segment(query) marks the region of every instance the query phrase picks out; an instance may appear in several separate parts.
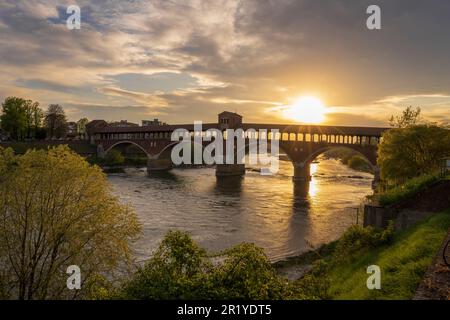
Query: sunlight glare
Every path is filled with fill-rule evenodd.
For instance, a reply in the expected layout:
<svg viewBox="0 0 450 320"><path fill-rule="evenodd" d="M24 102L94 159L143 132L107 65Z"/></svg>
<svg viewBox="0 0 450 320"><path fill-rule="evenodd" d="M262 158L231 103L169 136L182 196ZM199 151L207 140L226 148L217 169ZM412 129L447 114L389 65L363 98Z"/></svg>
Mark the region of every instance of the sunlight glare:
<svg viewBox="0 0 450 320"><path fill-rule="evenodd" d="M318 123L322 122L325 118L325 114L327 113L327 109L321 100L315 97L311 96L303 96L298 99L283 112L283 116L288 119L294 120L299 122L310 123Z"/></svg>

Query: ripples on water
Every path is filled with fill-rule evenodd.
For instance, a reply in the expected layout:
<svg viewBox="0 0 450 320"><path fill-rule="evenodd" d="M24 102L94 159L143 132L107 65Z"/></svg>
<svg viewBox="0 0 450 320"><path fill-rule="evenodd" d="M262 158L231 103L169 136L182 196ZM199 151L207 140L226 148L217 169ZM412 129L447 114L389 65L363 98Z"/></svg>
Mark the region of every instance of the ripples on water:
<svg viewBox="0 0 450 320"><path fill-rule="evenodd" d="M171 229L188 231L201 246L211 251L218 251L242 242L252 242L265 249L270 259L274 261L302 253L310 248L308 242L315 246L337 239L349 225L356 222L356 209L363 198L371 192L372 175L351 170L337 161L321 159L319 163L312 164L311 169L313 176L307 196L297 194L292 180L293 168L290 162L280 160L280 169L278 174L273 176L262 176L257 172L247 172L244 178L237 180L216 180L214 168L190 169L175 169L163 175L148 176L145 170L128 169L125 174L114 174L107 176L116 194L122 201L134 207L143 227L142 235L135 245L137 260L147 260L166 232Z"/></svg>

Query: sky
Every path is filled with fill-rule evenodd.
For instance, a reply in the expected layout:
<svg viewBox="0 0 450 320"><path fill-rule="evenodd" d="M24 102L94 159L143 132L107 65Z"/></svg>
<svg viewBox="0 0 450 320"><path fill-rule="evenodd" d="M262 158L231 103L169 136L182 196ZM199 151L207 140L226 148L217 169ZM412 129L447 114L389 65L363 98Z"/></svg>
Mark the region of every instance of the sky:
<svg viewBox="0 0 450 320"><path fill-rule="evenodd" d="M439 122L450 122L450 0L229 0L99 0L95 1L55 0L0 0L0 101L11 95L39 101L43 108L52 103L62 104L70 121L82 118L134 121L157 118L169 123L191 123L196 120L215 122L219 112L226 110L241 113L245 122L276 123L293 123L281 112L301 96L314 96L322 100L328 109L324 124L386 126L390 115L398 113L407 106L421 106L424 119ZM381 30L370 30L366 27L367 7L376 3L381 9ZM81 29L69 30L66 26L68 5L78 5L81 9Z"/></svg>

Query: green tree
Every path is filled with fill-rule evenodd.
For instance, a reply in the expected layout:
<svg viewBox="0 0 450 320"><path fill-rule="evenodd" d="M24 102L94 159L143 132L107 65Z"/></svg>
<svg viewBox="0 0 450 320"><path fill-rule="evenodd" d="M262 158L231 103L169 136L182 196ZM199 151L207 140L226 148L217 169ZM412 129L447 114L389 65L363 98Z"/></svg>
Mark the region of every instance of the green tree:
<svg viewBox="0 0 450 320"><path fill-rule="evenodd" d="M0 149L0 299L56 299L89 298L94 289L105 284L105 279L114 280L118 271L128 264L130 257L129 243L138 233L140 228L135 214L130 208L119 203L118 199L110 194L111 189L102 171L97 166L91 166L80 156L71 151L66 145L47 150L31 151L22 156L13 156L11 150ZM69 265L80 266L82 279L81 290L69 290L66 286L67 276L66 272Z"/></svg>
<svg viewBox="0 0 450 320"><path fill-rule="evenodd" d="M66 135L68 128L67 123L67 119L63 109L59 104L50 104L45 115L44 123L47 130L47 137L52 139L55 138L62 138Z"/></svg>
<svg viewBox="0 0 450 320"><path fill-rule="evenodd" d="M17 140L22 139L23 135L26 130L27 123L27 119L26 108L25 109L26 102L24 99L16 97L9 97L5 99L2 105L2 114L0 118L2 130L8 133L12 139Z"/></svg>
<svg viewBox="0 0 450 320"><path fill-rule="evenodd" d="M125 160L125 158L120 151L116 149L112 149L106 154L105 159L105 164L111 166L120 165L124 164Z"/></svg>
<svg viewBox="0 0 450 320"><path fill-rule="evenodd" d="M413 109L411 105L404 110L400 116L396 116L392 115L389 121L389 122L392 127L401 128L405 128L409 126L415 125L419 123L421 119L420 120L421 108L419 107Z"/></svg>
<svg viewBox="0 0 450 320"><path fill-rule="evenodd" d="M77 134L81 137L85 137L86 135L86 126L89 122L90 121L86 118L81 118L83 119L78 120L77 125Z"/></svg>
<svg viewBox="0 0 450 320"><path fill-rule="evenodd" d="M187 233L178 231L169 231L152 258L127 281L117 293L113 294L113 298L138 299L275 299L306 298L301 292L285 280L279 277L261 248L246 243L238 245L213 257L207 255L206 251L197 245Z"/></svg>
<svg viewBox="0 0 450 320"><path fill-rule="evenodd" d="M30 100L26 100L24 106L26 118L26 127L25 129L27 138L36 138L39 130L42 124L43 117L43 113L39 106L39 102L34 102Z"/></svg>
<svg viewBox="0 0 450 320"><path fill-rule="evenodd" d="M384 133L378 151L378 164L380 168L382 178L393 183L402 183L411 178L424 174L431 173L439 169L440 159L450 154L450 130L438 126L433 124L424 124L420 125L412 125L402 128L392 129Z"/></svg>

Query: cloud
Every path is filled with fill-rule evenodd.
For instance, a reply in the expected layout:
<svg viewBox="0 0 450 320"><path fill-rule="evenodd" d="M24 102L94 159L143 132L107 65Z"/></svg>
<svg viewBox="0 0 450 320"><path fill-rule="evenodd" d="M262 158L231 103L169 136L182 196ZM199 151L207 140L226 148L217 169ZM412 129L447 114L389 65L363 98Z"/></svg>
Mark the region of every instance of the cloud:
<svg viewBox="0 0 450 320"><path fill-rule="evenodd" d="M279 114L264 112L275 105L283 105L300 95L313 94L321 97L336 115L328 119L338 124L359 120L355 113L368 123L380 124L388 113L394 113L405 104L422 105L424 113L445 118L450 92L450 44L448 40L450 31L450 2L445 0L376 0L347 1L343 0L256 0L166 1L122 0L76 1L81 8L82 29L70 31L65 26L65 9L72 1L46 0L3 0L0 4L0 98L14 94L26 95L45 104L57 102L72 106L74 117L93 108L92 114L98 116L108 106L115 109L113 115L105 111L103 117L133 118L162 111L169 122L183 122L195 119L215 119L217 112L230 108L243 114L247 121L281 121ZM365 26L367 5L375 3L382 7L382 31L369 31ZM130 108L125 106L138 106L147 110Z"/></svg>

